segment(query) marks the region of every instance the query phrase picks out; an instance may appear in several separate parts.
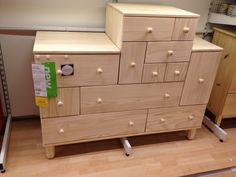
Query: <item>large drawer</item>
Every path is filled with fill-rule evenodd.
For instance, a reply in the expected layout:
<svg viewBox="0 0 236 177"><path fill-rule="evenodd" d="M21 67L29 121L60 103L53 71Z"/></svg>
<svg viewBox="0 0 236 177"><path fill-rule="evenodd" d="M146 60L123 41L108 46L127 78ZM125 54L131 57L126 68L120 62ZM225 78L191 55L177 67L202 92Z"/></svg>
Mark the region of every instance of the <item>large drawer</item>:
<svg viewBox="0 0 236 177"><path fill-rule="evenodd" d="M178 130L186 128L189 128L200 127L202 122L203 117L206 106L204 105L200 105L196 106L186 106L170 108L166 108L150 109L148 115L146 130L148 132L163 132L173 130Z"/></svg>
<svg viewBox="0 0 236 177"><path fill-rule="evenodd" d="M67 116L78 115L79 113L79 88L58 88L58 94L56 98L50 98L49 101L49 105L45 107L40 107L40 117L43 118L55 117L62 116Z"/></svg>
<svg viewBox="0 0 236 177"><path fill-rule="evenodd" d="M175 83L167 83L145 84L119 85L107 86L83 87L81 89L81 114L85 114L107 112L120 111L137 109L159 107L176 106L179 104L180 96L182 91L183 83L181 82L177 82Z"/></svg>
<svg viewBox="0 0 236 177"><path fill-rule="evenodd" d="M52 144L61 143L65 144L66 142L84 140L89 139L93 139L105 137L109 137L123 135L139 133L143 133L145 128L146 118L147 114L147 110L140 110L136 111L131 111L111 113L97 114L77 116L57 118L57 119L41 119L42 127L43 143L44 145L48 144Z"/></svg>
<svg viewBox="0 0 236 177"><path fill-rule="evenodd" d="M175 19L176 18L165 18L145 17L124 17L123 28L123 41L166 41L171 40L174 25Z"/></svg>
<svg viewBox="0 0 236 177"><path fill-rule="evenodd" d="M193 42L191 41L183 41L179 42L175 41L170 41L172 42L148 42L146 54L145 63L149 63L166 62L172 62L189 61L190 59L192 48Z"/></svg>
<svg viewBox="0 0 236 177"><path fill-rule="evenodd" d="M48 61L52 61L56 63L56 68L58 72L57 79L58 88L59 87L84 86L89 85L107 85L116 84L118 79L119 57L119 55L36 55L35 58L36 63L38 63ZM61 65L65 65L66 64L73 64L74 68L74 74L70 76L62 76L61 71Z"/></svg>

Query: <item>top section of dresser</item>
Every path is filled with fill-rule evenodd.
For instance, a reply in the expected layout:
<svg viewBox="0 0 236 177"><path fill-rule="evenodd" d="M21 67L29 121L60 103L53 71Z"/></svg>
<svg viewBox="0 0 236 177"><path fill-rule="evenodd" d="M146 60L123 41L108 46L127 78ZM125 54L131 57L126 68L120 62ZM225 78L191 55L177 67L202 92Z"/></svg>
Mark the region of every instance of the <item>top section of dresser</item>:
<svg viewBox="0 0 236 177"><path fill-rule="evenodd" d="M193 43L192 52L205 52L203 51L210 52L216 52L221 51L224 49L203 39L198 37L195 37Z"/></svg>
<svg viewBox="0 0 236 177"><path fill-rule="evenodd" d="M152 17L196 17L196 19L200 15L190 12L184 10L169 6L158 5L150 4L137 4L119 3L109 3L108 5L117 10L122 14L125 16L133 16Z"/></svg>
<svg viewBox="0 0 236 177"><path fill-rule="evenodd" d="M116 46L109 38L105 33L100 33L78 32L52 32L40 31L38 32L37 32L33 50L34 54L118 54L121 52L120 51Z"/></svg>

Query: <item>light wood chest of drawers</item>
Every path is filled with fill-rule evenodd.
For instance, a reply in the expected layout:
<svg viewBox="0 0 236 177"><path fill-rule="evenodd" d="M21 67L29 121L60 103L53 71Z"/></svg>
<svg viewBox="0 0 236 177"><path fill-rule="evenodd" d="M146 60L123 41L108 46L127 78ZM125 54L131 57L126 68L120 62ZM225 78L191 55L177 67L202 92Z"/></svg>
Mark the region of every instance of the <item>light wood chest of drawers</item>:
<svg viewBox="0 0 236 177"><path fill-rule="evenodd" d="M58 97L49 100L49 106L40 108L40 113L42 128L43 144L46 148L46 154L49 159L55 156L55 146L64 144L105 139L183 130L187 130L189 139L194 138L196 129L200 127L204 113L209 97L218 65L221 48L198 39L193 42L198 18L197 14L192 13L171 7L152 5L122 4L107 4L106 29L105 33L59 32L37 32L34 48L34 59L37 64L46 61L56 62L58 90ZM62 76L61 66L65 64L73 64L75 73L71 76Z"/></svg>

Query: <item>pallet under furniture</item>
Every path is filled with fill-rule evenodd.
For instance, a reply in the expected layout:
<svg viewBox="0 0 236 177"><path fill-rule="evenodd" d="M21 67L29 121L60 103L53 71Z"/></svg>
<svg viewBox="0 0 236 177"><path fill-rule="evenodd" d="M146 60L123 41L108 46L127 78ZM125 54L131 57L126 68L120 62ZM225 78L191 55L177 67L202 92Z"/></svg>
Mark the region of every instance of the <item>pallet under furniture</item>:
<svg viewBox="0 0 236 177"><path fill-rule="evenodd" d="M197 129L201 127L203 117L218 66L222 48L198 39L194 41L196 28L199 15L172 7L155 5L111 3L107 5L106 16L106 33L64 32L37 32L34 47L34 62L39 63L46 61L56 62L58 90L58 97L49 100L49 106L40 108L43 143L48 158L53 158L55 154L55 146L67 144L115 138L123 138L121 142L125 142L127 137L133 136L186 130L188 139L193 139ZM62 66L67 65L73 66L73 75L63 76Z"/></svg>

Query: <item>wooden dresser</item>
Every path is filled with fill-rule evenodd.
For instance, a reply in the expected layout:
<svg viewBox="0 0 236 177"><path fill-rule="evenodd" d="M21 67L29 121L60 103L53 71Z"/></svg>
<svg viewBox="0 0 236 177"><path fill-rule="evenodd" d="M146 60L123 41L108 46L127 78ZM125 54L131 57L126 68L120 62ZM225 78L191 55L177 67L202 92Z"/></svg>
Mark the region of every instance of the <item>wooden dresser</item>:
<svg viewBox="0 0 236 177"><path fill-rule="evenodd" d="M52 61L56 62L57 73L58 97L49 100L49 106L40 108L43 142L46 149L47 158L53 158L55 154L55 146L65 144L105 139L125 137L183 130L188 130L188 139L193 139L197 128L201 127L203 116L211 91L218 65L222 49L199 39L193 42L199 15L172 7L137 4L107 4L106 19L106 33L60 32L37 32L34 48L34 59L37 64L46 61ZM73 65L74 73L70 76L63 76L61 68L66 64Z"/></svg>
<svg viewBox="0 0 236 177"><path fill-rule="evenodd" d="M214 31L213 43L220 46L224 48L216 78L213 88L209 103L207 108L216 116L215 122L219 125L221 124L222 119L227 118L231 118L236 117L236 30L223 29L219 28L215 28Z"/></svg>

